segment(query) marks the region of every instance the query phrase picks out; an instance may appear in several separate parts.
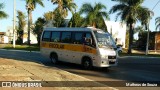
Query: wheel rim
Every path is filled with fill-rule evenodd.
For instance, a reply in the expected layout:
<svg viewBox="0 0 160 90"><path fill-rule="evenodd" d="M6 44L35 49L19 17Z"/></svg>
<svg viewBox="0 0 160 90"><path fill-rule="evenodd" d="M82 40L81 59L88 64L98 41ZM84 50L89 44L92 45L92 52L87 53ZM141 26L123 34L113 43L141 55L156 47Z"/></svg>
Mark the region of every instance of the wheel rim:
<svg viewBox="0 0 160 90"><path fill-rule="evenodd" d="M53 64L54 63L55 64L56 63L56 59L53 57L51 59Z"/></svg>
<svg viewBox="0 0 160 90"><path fill-rule="evenodd" d="M87 68L89 68L90 64L90 62L89 61L85 61L84 63L84 67Z"/></svg>

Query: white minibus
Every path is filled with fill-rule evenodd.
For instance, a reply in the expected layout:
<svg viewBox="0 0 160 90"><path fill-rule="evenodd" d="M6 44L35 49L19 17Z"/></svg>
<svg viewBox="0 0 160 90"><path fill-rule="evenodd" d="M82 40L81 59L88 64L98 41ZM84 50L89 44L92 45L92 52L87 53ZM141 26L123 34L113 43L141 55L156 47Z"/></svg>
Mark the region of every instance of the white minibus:
<svg viewBox="0 0 160 90"><path fill-rule="evenodd" d="M81 64L85 69L89 69L94 66L95 67L105 67L116 66L118 62L117 59L116 46L114 41L112 37L109 33L103 31L103 30L95 28L87 27L89 28L68 28L64 27L66 28L44 28L41 38L41 43L40 48L41 46L41 51L42 55L46 56L51 59L51 60L55 65L58 61L71 62L69 63Z"/></svg>

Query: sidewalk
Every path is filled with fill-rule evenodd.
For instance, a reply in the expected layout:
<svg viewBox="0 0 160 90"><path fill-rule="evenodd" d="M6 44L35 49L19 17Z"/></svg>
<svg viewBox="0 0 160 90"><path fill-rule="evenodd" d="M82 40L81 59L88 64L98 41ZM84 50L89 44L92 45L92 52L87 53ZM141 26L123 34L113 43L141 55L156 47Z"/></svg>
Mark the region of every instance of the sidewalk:
<svg viewBox="0 0 160 90"><path fill-rule="evenodd" d="M160 51L158 49L157 51L153 50L149 50L148 54L159 54L160 56ZM132 50L132 54L133 53L145 54L146 52L145 51L137 50Z"/></svg>
<svg viewBox="0 0 160 90"><path fill-rule="evenodd" d="M0 58L0 81L43 81L47 83L49 81L69 81L67 82L74 81L81 81L83 82L79 84L83 85L83 84L87 87L74 87L74 83L72 83L73 85L73 87L46 87L28 88L24 88L23 89L24 90L28 90L32 89L37 90L37 89L46 90L115 90L114 88L110 87L106 87L106 86L88 79L85 78L68 72L61 70L55 67L50 67L42 65L37 63L24 61L19 61L11 59ZM20 88L0 88L2 90L10 90L15 89L13 90L21 89L23 88ZM92 82L91 84L87 83L85 83L85 81L89 81ZM93 85L97 86L98 85L102 87L89 87L91 86L95 86ZM89 84L88 85L88 86L85 85ZM70 86L72 86L71 84Z"/></svg>

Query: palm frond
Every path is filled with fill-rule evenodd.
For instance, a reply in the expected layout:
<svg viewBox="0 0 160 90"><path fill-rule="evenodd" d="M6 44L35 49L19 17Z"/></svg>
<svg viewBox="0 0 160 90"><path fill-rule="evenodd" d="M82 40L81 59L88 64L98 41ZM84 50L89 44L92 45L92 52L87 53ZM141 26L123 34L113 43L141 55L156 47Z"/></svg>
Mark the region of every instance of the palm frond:
<svg viewBox="0 0 160 90"><path fill-rule="evenodd" d="M157 17L155 20L155 25L159 24L160 22L160 17Z"/></svg>
<svg viewBox="0 0 160 90"><path fill-rule="evenodd" d="M0 15L0 19L7 18L8 16L5 12L1 10L2 9L4 8L4 4L2 3L0 3Z"/></svg>
<svg viewBox="0 0 160 90"><path fill-rule="evenodd" d="M106 9L106 6L101 3L95 3L96 7L95 5L94 10L100 11L98 10Z"/></svg>
<svg viewBox="0 0 160 90"><path fill-rule="evenodd" d="M129 7L127 5L123 4L117 4L115 5L111 8L109 12L110 14L113 13L117 12L118 11L122 11L127 7Z"/></svg>
<svg viewBox="0 0 160 90"><path fill-rule="evenodd" d="M80 14L84 13L87 14L89 13L87 12L92 12L93 11L93 7L90 3L86 3L84 4L83 4L81 9L80 10Z"/></svg>
<svg viewBox="0 0 160 90"><path fill-rule="evenodd" d="M159 29L160 32L160 23L156 25L156 31Z"/></svg>

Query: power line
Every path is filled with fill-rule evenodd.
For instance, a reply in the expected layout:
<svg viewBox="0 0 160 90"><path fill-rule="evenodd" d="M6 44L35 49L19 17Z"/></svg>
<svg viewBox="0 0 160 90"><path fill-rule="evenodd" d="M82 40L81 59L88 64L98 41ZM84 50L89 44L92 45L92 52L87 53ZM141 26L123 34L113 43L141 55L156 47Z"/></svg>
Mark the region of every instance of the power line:
<svg viewBox="0 0 160 90"><path fill-rule="evenodd" d="M154 10L156 6L160 3L160 0L159 0L152 9L152 12Z"/></svg>

